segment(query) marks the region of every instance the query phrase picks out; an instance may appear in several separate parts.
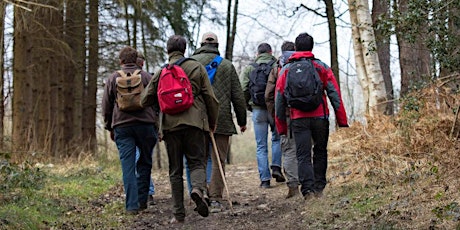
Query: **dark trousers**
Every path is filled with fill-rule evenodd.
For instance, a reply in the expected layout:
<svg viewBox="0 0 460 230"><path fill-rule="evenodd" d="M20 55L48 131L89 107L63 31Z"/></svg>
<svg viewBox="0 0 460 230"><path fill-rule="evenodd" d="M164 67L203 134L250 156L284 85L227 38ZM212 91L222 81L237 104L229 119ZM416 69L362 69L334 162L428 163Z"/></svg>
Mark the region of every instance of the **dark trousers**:
<svg viewBox="0 0 460 230"><path fill-rule="evenodd" d="M206 182L206 171L205 171L207 159L208 135L208 133L195 127L189 126L176 131L164 133L164 140L167 151L169 164L169 174L173 203L173 213L177 220L184 220L185 216L184 199L184 191L183 170L184 166L183 159L185 155L189 167L192 189L198 189L201 191L205 190Z"/></svg>
<svg viewBox="0 0 460 230"><path fill-rule="evenodd" d="M301 185L301 191L303 195L312 192L321 192L325 187L327 182L326 178L327 164L327 147L329 132L329 122L327 119L319 118L299 118L291 121L291 126L296 145L296 152L298 163L298 169L299 181ZM313 142L313 155L312 152L312 140Z"/></svg>

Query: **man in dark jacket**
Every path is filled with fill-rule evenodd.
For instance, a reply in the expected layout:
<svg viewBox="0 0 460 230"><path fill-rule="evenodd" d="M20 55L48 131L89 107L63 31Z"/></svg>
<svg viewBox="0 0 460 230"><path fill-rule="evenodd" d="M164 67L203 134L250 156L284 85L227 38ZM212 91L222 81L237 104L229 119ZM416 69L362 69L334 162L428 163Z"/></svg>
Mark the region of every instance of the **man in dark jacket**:
<svg viewBox="0 0 460 230"><path fill-rule="evenodd" d="M217 128L214 134L216 144L220 160L223 170L225 170L225 163L230 147L230 137L237 133L232 116L232 104L236 119L241 132L246 131L246 106L244 97L235 68L230 60L223 59L217 68L213 79L212 86L215 94L219 102L219 112ZM224 185L223 179L221 175L216 155L211 148L212 168L211 181L209 187L209 197L211 201L210 208L211 212L219 212L222 208L221 202ZM215 57L219 55L218 45L219 45L217 36L211 32L207 32L202 37L201 47L194 52L193 58L205 66L209 64Z"/></svg>
<svg viewBox="0 0 460 230"><path fill-rule="evenodd" d="M169 173L173 202L173 211L174 217L171 221L172 223L183 222L185 219L184 196L183 169L184 165L183 160L185 154L190 170L192 187L191 198L196 204L196 211L202 216L208 216L209 212L208 206L203 197L203 192L206 188L206 174L205 170L207 158L208 132L214 132L216 128L219 104L215 96L208 78L206 70L203 65L194 60L187 60L180 65L190 80L194 97L193 106L184 111L173 115L167 114L163 114L160 123L161 131L164 135L162 138L165 142L168 155L169 165ZM186 40L182 36L174 35L169 38L167 42L167 50L169 58L169 64L172 64L184 57L186 46ZM157 94L159 78L162 71L158 71L154 76L143 93L141 99L141 105L145 107L152 105L159 108L159 103Z"/></svg>
<svg viewBox="0 0 460 230"><path fill-rule="evenodd" d="M139 110L129 112L120 110L116 100L117 96L117 87L116 79L122 76L118 72L114 72L107 80L102 101L102 112L105 124L105 129L109 130L112 138L115 142L117 146L122 169L124 189L126 197L125 207L128 214L135 214L140 210L147 208L147 201L151 176L152 160L152 151L157 140L157 134L155 124L157 118L154 111L153 107L149 106ZM132 73L141 68L136 65L137 57L137 51L130 47L125 47L120 51L119 58L122 69L125 73ZM141 73L142 83L145 87L153 76L142 70ZM136 147L139 149L140 155L136 165ZM138 179L136 179L136 170L138 174Z"/></svg>
<svg viewBox="0 0 460 230"><path fill-rule="evenodd" d="M301 185L301 193L307 201L314 196L321 197L327 182L326 178L327 162L327 148L329 132L329 111L326 98L326 92L335 113L337 122L339 127L348 127L347 118L339 87L331 68L321 61L315 58L312 52L313 46L313 39L308 33L302 33L296 38L295 43L296 52L290 56L289 62L294 64L296 60L311 59L314 67L318 73L320 78L323 83L322 102L317 108L312 111L304 111L294 108L288 108L290 116L292 131L295 139L298 164L298 171L299 181ZM281 74L277 80L275 94L275 113L276 125L280 134L288 134L286 115L287 102L284 94L287 74L291 71L301 71L298 69L291 70L288 66ZM312 158L312 144L314 153Z"/></svg>

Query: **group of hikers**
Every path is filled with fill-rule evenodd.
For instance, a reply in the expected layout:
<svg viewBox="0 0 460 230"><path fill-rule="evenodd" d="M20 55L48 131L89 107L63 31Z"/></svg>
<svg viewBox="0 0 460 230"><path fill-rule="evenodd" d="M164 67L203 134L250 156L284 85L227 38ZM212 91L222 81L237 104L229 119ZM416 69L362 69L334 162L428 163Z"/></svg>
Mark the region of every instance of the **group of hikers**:
<svg viewBox="0 0 460 230"><path fill-rule="evenodd" d="M321 196L326 185L327 149L329 130L329 113L327 97L331 103L339 127L348 127L347 117L337 82L331 69L312 54L314 39L307 33L300 33L293 42L285 41L282 46L282 54L278 59L273 56L271 45L262 42L257 48L257 56L253 63L244 68L239 77L232 62L221 57L218 49L219 43L216 34L209 32L202 35L201 46L188 58L184 57L187 42L183 36L173 35L167 41L168 64L152 75L142 69L144 58L140 52L129 46L122 48L119 54L120 69L107 78L102 103L102 109L105 125L117 147L122 169L126 214L136 214L154 203L152 195L154 191L151 175L153 149L158 140L164 141L167 150L173 207L173 217L170 223L183 223L185 219L183 170L185 166L190 197L196 205L195 211L204 218L211 212L218 212L224 209L222 199L225 186L225 162L230 150L230 137L238 133L234 123L233 113L241 134L247 129L247 110L252 112L256 145L256 155L261 188L269 188L272 177L278 182L287 182L288 191L286 198L295 196L300 193L307 200ZM271 133L271 165L268 159L268 136L269 128Z"/></svg>

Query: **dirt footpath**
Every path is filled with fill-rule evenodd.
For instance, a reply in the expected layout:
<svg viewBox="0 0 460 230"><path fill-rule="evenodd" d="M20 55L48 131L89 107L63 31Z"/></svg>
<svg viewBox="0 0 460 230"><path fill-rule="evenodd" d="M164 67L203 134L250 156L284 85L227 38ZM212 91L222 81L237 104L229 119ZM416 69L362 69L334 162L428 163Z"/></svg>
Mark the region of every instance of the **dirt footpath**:
<svg viewBox="0 0 460 230"><path fill-rule="evenodd" d="M221 230L226 229L303 229L306 223L302 223L302 214L305 203L301 197L299 196L288 199L283 198L287 193L287 187L285 183L276 183L274 179L272 181L272 188L268 189L263 189L259 188L260 182L258 176L257 165L227 165L227 182L233 206L233 213L227 200L224 201L225 211L218 213L212 213L207 217L202 217L193 211L195 204L186 196L186 218L184 224L177 224L173 225L169 224L169 220L173 217L168 177L166 172L154 173L156 196L155 194L156 205L150 207L142 213L135 217L129 228L134 229L217 229ZM227 194L224 190L224 200Z"/></svg>

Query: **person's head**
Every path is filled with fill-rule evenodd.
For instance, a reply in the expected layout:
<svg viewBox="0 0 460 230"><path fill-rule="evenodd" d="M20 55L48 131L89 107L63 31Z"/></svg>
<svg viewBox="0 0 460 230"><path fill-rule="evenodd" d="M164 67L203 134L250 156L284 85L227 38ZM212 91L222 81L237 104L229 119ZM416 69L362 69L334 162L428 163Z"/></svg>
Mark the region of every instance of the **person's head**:
<svg viewBox="0 0 460 230"><path fill-rule="evenodd" d="M120 62L121 64L136 63L137 59L137 51L133 48L129 46L126 46L120 50L119 57Z"/></svg>
<svg viewBox="0 0 460 230"><path fill-rule="evenodd" d="M284 41L281 47L281 51L295 51L295 44L293 42L289 41Z"/></svg>
<svg viewBox="0 0 460 230"><path fill-rule="evenodd" d="M262 43L258 45L257 50L258 55L265 53L267 53L271 54L272 53L272 49L270 45L267 43Z"/></svg>
<svg viewBox="0 0 460 230"><path fill-rule="evenodd" d="M312 51L314 43L313 37L311 36L307 33L302 33L298 35L295 40L295 50L298 51Z"/></svg>
<svg viewBox="0 0 460 230"><path fill-rule="evenodd" d="M202 37L201 46L208 45L215 46L213 47L218 47L219 43L218 44L218 39L216 34L212 32L205 32Z"/></svg>
<svg viewBox="0 0 460 230"><path fill-rule="evenodd" d="M186 41L184 37L179 35L174 35L170 37L167 42L167 53L169 54L175 51L178 51L182 53L185 53L186 45Z"/></svg>
<svg viewBox="0 0 460 230"><path fill-rule="evenodd" d="M141 53L143 52L138 51L137 56L136 64L140 67L142 68L144 64L145 60L145 58L143 54Z"/></svg>

